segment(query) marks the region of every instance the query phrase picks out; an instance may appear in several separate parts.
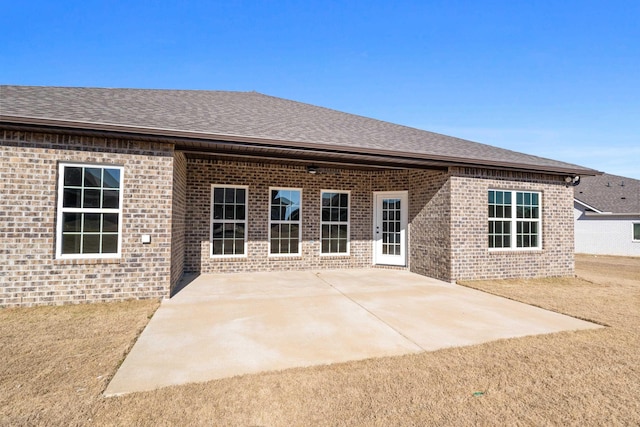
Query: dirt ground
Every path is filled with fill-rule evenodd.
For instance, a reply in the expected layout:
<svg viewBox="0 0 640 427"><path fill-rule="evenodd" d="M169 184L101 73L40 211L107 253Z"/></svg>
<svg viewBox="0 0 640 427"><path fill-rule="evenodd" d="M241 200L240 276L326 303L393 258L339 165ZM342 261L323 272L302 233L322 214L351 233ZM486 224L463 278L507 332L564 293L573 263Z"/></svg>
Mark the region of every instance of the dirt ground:
<svg viewBox="0 0 640 427"><path fill-rule="evenodd" d="M405 356L250 375L105 399L101 394L131 345L159 304L154 301L0 310L0 425L245 425L249 426L342 425L640 425L640 258L577 256L577 278L470 282L465 285L609 326L601 329L503 340L480 345Z"/></svg>

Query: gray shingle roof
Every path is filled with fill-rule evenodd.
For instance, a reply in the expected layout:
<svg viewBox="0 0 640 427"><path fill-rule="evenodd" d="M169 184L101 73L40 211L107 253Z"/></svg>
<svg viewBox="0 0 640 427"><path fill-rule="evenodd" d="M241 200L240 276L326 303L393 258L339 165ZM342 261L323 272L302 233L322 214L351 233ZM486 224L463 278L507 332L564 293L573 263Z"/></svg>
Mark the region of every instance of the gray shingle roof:
<svg viewBox="0 0 640 427"><path fill-rule="evenodd" d="M574 197L580 201L603 212L625 214L640 214L640 180L608 174L604 174L599 176L582 177L580 184L574 188Z"/></svg>
<svg viewBox="0 0 640 427"><path fill-rule="evenodd" d="M4 122L15 122L17 117L70 121L90 129L97 125L153 129L156 133L175 131L200 134L218 138L231 137L252 138L256 141L278 141L285 145L305 144L348 152L375 152L379 154L400 155L477 165L491 165L549 172L589 174L597 171L567 163L512 151L444 135L253 92L84 88L52 87L0 86L0 119Z"/></svg>

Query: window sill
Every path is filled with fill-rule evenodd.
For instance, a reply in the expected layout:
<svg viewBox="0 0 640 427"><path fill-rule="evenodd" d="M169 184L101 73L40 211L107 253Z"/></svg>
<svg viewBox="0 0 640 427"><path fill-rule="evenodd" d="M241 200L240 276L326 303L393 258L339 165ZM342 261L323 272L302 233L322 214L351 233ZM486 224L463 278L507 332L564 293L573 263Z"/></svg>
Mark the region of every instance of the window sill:
<svg viewBox="0 0 640 427"><path fill-rule="evenodd" d="M531 248L513 249L510 248L506 249L488 249L489 254L523 254L534 253L539 254L544 252L542 248Z"/></svg>
<svg viewBox="0 0 640 427"><path fill-rule="evenodd" d="M249 258L248 257L247 255L217 255L213 255L209 257L212 261L237 262L241 261L245 261Z"/></svg>
<svg viewBox="0 0 640 427"><path fill-rule="evenodd" d="M63 258L59 259L54 259L54 265L84 265L107 264L119 264L122 262L122 258Z"/></svg>
<svg viewBox="0 0 640 427"><path fill-rule="evenodd" d="M268 257L269 260L278 261L283 260L281 261L302 260L303 258L301 254L290 254L292 255L284 254L269 254Z"/></svg>

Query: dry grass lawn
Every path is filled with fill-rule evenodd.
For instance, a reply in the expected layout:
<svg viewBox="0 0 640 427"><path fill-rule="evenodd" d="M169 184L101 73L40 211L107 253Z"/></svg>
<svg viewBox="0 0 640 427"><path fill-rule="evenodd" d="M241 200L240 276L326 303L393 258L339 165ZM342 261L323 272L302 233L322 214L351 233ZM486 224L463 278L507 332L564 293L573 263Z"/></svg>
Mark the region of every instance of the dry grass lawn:
<svg viewBox="0 0 640 427"><path fill-rule="evenodd" d="M106 399L100 394L142 327L157 307L157 302L138 302L24 309L0 310L1 361L0 370L0 424L7 425L411 425L640 425L640 258L577 257L578 279L513 280L494 282L472 282L465 285L610 326L602 329L503 340L481 345L412 355L244 376Z"/></svg>

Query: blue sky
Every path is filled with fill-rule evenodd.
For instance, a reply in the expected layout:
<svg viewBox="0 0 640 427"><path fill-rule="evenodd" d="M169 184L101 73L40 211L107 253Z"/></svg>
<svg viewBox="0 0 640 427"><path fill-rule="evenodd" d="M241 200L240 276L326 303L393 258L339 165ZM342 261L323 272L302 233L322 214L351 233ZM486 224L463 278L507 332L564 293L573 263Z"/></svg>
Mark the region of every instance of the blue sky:
<svg viewBox="0 0 640 427"><path fill-rule="evenodd" d="M640 179L640 1L570 1L375 1L165 1L1 1L0 74L1 84L235 90L251 90L425 129Z"/></svg>

